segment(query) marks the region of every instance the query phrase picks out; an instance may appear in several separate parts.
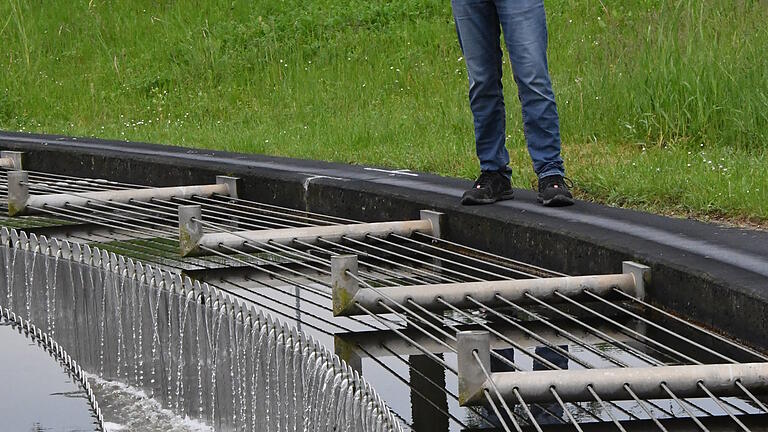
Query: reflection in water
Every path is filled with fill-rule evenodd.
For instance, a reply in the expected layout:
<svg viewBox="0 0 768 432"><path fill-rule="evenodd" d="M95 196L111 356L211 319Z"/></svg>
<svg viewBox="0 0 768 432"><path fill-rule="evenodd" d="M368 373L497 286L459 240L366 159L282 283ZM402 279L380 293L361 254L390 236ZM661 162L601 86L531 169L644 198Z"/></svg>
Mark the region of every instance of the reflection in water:
<svg viewBox="0 0 768 432"><path fill-rule="evenodd" d="M8 323L0 323L0 389L0 431L43 431L52 432L93 431L97 430L91 410L90 403L83 390L61 365L41 347Z"/></svg>
<svg viewBox="0 0 768 432"><path fill-rule="evenodd" d="M537 423L541 425L561 424L564 413L562 406L556 403L547 403L545 404L534 404L530 406L530 411ZM568 369L568 358L560 354L553 349L545 346L535 348L535 355L561 369ZM491 372L513 372L514 368L509 364L501 360L494 356L491 356ZM512 363L515 363L515 348L493 350ZM539 360L534 357L533 364L533 370L535 371L551 369ZM500 428L502 424L491 408L486 410L488 416L496 425ZM568 352L568 345L558 347ZM504 418L505 424L511 424L510 420ZM527 414L521 412L523 418L527 418Z"/></svg>
<svg viewBox="0 0 768 432"><path fill-rule="evenodd" d="M420 432L444 432L449 429L448 418L444 413L448 412L448 406L447 395L444 390L446 384L444 368L426 355L409 355L410 371L411 395L413 430ZM442 359L442 354L436 355Z"/></svg>

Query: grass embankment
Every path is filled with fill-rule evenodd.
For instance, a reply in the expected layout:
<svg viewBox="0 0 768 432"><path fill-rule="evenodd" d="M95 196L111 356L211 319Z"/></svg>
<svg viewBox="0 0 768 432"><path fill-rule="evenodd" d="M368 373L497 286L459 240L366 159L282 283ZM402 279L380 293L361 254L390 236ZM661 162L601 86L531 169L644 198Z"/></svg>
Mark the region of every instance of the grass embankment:
<svg viewBox="0 0 768 432"><path fill-rule="evenodd" d="M470 178L476 175L471 116L467 105L465 72L453 26L448 0L345 1L327 0L154 2L50 1L7 0L0 7L0 127L4 129L105 137L405 168ZM768 3L756 0L627 0L615 3L590 0L548 0L551 69L560 110L566 163L581 198L664 213L766 223L768 215ZM534 177L525 148L514 84L506 68L509 143L516 187L530 187Z"/></svg>

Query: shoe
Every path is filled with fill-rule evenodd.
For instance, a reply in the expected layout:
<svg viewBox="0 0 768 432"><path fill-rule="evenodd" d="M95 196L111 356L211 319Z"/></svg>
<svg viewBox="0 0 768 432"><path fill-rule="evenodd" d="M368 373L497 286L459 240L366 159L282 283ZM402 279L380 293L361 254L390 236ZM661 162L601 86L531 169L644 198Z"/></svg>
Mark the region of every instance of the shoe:
<svg viewBox="0 0 768 432"><path fill-rule="evenodd" d="M496 171L483 171L474 184L472 188L463 194L461 202L464 205L490 204L500 200L513 199L513 192L510 181L506 176Z"/></svg>
<svg viewBox="0 0 768 432"><path fill-rule="evenodd" d="M544 206L553 207L557 207L573 205L574 203L573 197L566 182L570 183L570 180L560 175L553 175L539 179L538 184L538 202L542 203Z"/></svg>

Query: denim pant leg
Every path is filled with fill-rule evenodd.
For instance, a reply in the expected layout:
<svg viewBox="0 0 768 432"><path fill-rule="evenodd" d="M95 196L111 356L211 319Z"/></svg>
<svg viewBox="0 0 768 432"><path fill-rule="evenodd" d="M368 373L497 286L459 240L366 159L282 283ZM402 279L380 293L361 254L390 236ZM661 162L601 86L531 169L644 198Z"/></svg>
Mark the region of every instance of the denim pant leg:
<svg viewBox="0 0 768 432"><path fill-rule="evenodd" d="M500 43L500 24L494 0L451 0L452 7L458 38L467 67L469 82L469 100L474 119L476 149L482 171L500 171L509 176L509 155L505 146L505 109L502 88L502 53Z"/></svg>
<svg viewBox="0 0 768 432"><path fill-rule="evenodd" d="M525 137L535 172L539 178L551 175L565 175L564 166L560 153L561 144L558 113L549 73L546 53L548 40L545 11L543 0L494 0L502 28L521 102Z"/></svg>

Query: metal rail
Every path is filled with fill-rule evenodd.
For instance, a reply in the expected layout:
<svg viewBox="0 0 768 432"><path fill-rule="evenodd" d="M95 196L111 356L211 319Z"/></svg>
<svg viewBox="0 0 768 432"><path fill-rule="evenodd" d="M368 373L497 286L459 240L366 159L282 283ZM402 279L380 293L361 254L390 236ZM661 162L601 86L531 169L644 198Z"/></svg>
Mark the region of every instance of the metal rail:
<svg viewBox="0 0 768 432"><path fill-rule="evenodd" d="M602 296L613 294L615 289L642 299L644 295L644 278L647 278L648 267L632 262L623 262L625 273L612 275L572 276L536 279L509 280L384 287L373 289L360 287L355 278L346 276L347 271L355 274L357 270L357 255L340 255L332 258L333 273L332 278L334 305L334 316L345 316L359 314L362 306L372 313L386 313L382 303L402 304L410 301L428 310L439 311L447 309L445 303L460 308L474 308L479 301L486 307L504 306L499 297L514 302L526 302L528 295L544 300L555 301L561 296L573 297L586 296L585 291Z"/></svg>
<svg viewBox="0 0 768 432"><path fill-rule="evenodd" d="M75 193L69 192L54 194L29 196L29 177L27 171L12 171L7 174L8 182L8 216L15 216L33 213L35 209L43 207L59 208L69 206L86 206L91 202L108 202L125 203L149 201L156 199L165 200L175 198L186 198L196 196L211 196L215 194L227 195L237 197L236 178L224 176L217 176L215 184L210 185L133 189Z"/></svg>
<svg viewBox="0 0 768 432"><path fill-rule="evenodd" d="M330 241L337 241L343 238L349 238L360 239L370 235L386 237L391 234L396 234L408 236L417 231L429 234L439 232L439 224L435 230L434 218L424 212L421 220L359 224L315 226L294 228L266 229L207 234L203 233L202 213L201 206L196 205L179 206L179 235L180 251L182 256L201 255L205 250L229 248L239 250L248 250L247 242L266 243L291 244L295 240L312 243L321 238Z"/></svg>
<svg viewBox="0 0 768 432"><path fill-rule="evenodd" d="M710 395L725 396L740 396L743 390L737 383L753 392L764 393L768 388L768 363L692 365L634 368L589 369L576 371L556 370L545 371L493 373L488 377L478 368L475 356L479 357L481 366L490 365L490 333L482 331L467 331L458 333L459 385L460 403L467 405L482 402L483 392L492 388L508 400L513 400L515 390L530 402L550 402L561 397L568 402L581 402L594 400L589 387L603 399L620 400L628 398L627 385L639 399L658 399L667 397L671 391L679 398L692 398Z"/></svg>

